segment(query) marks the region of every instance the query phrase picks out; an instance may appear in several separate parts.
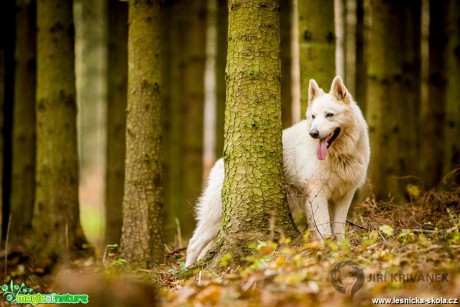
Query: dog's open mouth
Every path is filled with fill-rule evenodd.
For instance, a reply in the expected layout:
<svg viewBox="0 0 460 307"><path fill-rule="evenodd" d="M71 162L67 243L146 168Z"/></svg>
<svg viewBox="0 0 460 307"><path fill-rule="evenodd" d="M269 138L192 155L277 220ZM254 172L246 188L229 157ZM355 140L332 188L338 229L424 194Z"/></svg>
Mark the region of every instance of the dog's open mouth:
<svg viewBox="0 0 460 307"><path fill-rule="evenodd" d="M329 148L338 136L339 135L341 130L340 128L337 128L327 136L326 137L319 140L316 153L319 160L323 160L326 159L328 151Z"/></svg>

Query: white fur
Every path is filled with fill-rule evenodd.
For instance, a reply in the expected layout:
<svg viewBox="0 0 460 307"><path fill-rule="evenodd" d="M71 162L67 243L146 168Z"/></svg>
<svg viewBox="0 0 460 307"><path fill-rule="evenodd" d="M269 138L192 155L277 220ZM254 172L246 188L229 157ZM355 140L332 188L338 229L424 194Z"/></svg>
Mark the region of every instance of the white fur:
<svg viewBox="0 0 460 307"><path fill-rule="evenodd" d="M320 239L335 235L343 237L345 229L346 217L355 191L364 184L370 155L367 125L359 108L344 85L341 77L337 77L333 80L330 93L326 94L318 86L314 80L310 80L309 95L309 104L307 112L307 119L283 131L283 156L288 200L291 210L296 206L304 207L307 217L309 227L316 235ZM224 164L222 158L215 163L210 173L208 184L197 204L197 214L198 224L190 241L187 252L186 267L202 258L215 242L220 227L222 208L221 191L224 179ZM310 130L315 129L319 132L319 138L323 138L329 135L338 127L342 128L340 134L328 150L328 154L326 160L319 160L316 155L316 149L319 141L309 135ZM326 117L327 113L333 113L333 117Z"/></svg>

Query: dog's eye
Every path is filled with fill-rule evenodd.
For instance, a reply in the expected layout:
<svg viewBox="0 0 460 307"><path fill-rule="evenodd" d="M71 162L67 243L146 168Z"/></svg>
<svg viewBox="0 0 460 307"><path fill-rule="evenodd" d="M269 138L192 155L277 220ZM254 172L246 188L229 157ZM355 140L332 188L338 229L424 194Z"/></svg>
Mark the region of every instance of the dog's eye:
<svg viewBox="0 0 460 307"><path fill-rule="evenodd" d="M334 114L329 112L329 113L326 114L326 117L329 118L333 117L334 115Z"/></svg>
<svg viewBox="0 0 460 307"><path fill-rule="evenodd" d="M312 115L312 119L315 119L316 116L314 115Z"/></svg>

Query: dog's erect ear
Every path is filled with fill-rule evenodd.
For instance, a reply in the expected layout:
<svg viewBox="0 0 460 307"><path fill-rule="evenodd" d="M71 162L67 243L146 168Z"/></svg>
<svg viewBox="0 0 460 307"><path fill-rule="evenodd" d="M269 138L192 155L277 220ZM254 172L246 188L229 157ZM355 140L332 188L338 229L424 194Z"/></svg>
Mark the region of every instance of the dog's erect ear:
<svg viewBox="0 0 460 307"><path fill-rule="evenodd" d="M310 108L313 101L318 97L324 94L323 90L320 88L315 80L311 79L309 83L308 98L308 108Z"/></svg>
<svg viewBox="0 0 460 307"><path fill-rule="evenodd" d="M340 76L336 76L332 82L330 93L332 95L339 101L341 101L345 103L349 103L350 101L350 94L347 89L343 82L342 78Z"/></svg>

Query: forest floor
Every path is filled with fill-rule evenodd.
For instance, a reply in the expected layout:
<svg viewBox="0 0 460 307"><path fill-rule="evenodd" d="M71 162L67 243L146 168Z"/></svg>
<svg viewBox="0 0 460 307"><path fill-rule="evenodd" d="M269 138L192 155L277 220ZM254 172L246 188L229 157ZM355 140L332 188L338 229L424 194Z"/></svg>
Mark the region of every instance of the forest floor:
<svg viewBox="0 0 460 307"><path fill-rule="evenodd" d="M75 262L72 269L63 269L51 278L46 279L28 274L24 268L14 267L15 282L26 274L29 285L33 282L35 291L63 293L89 293L93 306L110 306L117 300L119 306L153 306L157 304L168 306L366 306L377 305L375 299L386 298L394 300L390 303L381 301L379 305L401 304L397 299L406 299L406 304L420 302L420 299L429 299L427 305L443 305L459 303L460 291L460 186L450 191L432 191L420 194L417 187L408 187L413 200L405 204L397 204L390 201L378 203L369 198L354 207L347 228L346 239L339 241L330 238L323 243L311 239L309 232L304 234L300 244L261 242L254 247L254 253L246 258L238 268L230 268L225 258L221 263L223 274L205 269L188 278L184 265L185 250L179 248L170 252L167 264L153 270L127 271L123 261L112 259L107 251L102 261ZM152 285L156 290L156 294L152 295Z"/></svg>

